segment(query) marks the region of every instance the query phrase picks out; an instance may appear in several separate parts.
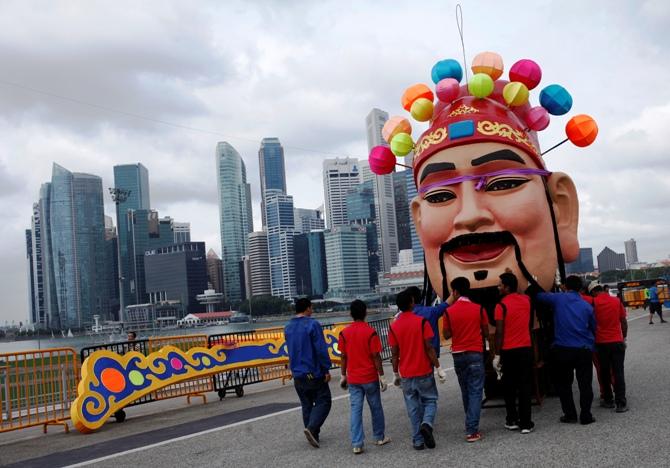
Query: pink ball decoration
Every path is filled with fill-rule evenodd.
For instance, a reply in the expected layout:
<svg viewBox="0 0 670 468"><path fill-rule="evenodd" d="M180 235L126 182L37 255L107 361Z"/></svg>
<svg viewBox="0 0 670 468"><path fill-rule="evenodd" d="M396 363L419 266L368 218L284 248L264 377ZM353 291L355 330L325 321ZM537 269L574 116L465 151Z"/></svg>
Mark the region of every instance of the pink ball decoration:
<svg viewBox="0 0 670 468"><path fill-rule="evenodd" d="M460 90L460 84L456 79L452 78L446 78L439 81L436 86L436 94L439 100L444 103L448 104L455 100L459 96Z"/></svg>
<svg viewBox="0 0 670 468"><path fill-rule="evenodd" d="M412 130L411 124L406 118L399 116L393 116L387 120L382 129L382 136L386 142L390 144L391 141L394 136L399 133L406 133L411 134Z"/></svg>
<svg viewBox="0 0 670 468"><path fill-rule="evenodd" d="M395 164L395 157L390 148L383 146L377 146L371 149L369 156L369 164L371 171L377 175L384 175L389 174L394 170Z"/></svg>
<svg viewBox="0 0 670 468"><path fill-rule="evenodd" d="M502 74L504 70L504 66L502 58L500 55L494 52L482 52L473 57L471 68L474 74L481 73L489 75L493 81L497 80Z"/></svg>
<svg viewBox="0 0 670 468"><path fill-rule="evenodd" d="M525 121L527 126L530 130L537 131L541 131L547 128L550 122L550 118L549 114L546 109L541 106L536 106L529 109L525 116Z"/></svg>
<svg viewBox="0 0 670 468"><path fill-rule="evenodd" d="M530 90L534 89L540 82L542 77L542 73L541 69L537 63L529 59L522 59L513 64L509 71L510 81L517 81L523 83Z"/></svg>

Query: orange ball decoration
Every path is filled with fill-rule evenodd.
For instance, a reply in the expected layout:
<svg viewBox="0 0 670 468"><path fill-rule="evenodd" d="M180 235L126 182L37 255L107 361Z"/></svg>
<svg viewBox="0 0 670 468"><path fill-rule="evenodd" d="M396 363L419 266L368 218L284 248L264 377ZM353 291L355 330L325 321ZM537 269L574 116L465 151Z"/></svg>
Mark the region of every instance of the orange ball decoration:
<svg viewBox="0 0 670 468"><path fill-rule="evenodd" d="M403 94L401 98L401 105L406 111L410 111L412 105L416 100L420 98L424 98L432 102L434 100L434 96L433 92L427 85L423 84L416 84L409 87Z"/></svg>
<svg viewBox="0 0 670 468"><path fill-rule="evenodd" d="M598 133L598 128L597 124L593 118L584 114L580 114L571 118L566 125L565 129L567 138L575 145L579 147L584 147L588 146L594 142Z"/></svg>

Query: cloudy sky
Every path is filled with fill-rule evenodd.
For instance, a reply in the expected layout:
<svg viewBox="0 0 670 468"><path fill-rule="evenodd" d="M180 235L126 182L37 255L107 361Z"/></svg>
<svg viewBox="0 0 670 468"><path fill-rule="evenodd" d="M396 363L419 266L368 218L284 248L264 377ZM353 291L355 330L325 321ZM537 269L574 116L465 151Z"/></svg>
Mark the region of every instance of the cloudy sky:
<svg viewBox="0 0 670 468"><path fill-rule="evenodd" d="M0 320L22 320L28 316L24 234L40 184L50 179L53 161L73 171L100 175L105 188L113 184L113 164L141 162L149 169L152 206L162 214L191 223L193 237L220 252L214 152L217 141L228 140L244 157L253 191L255 226L260 227L258 157L259 141L266 136L278 136L285 146L288 189L299 207L314 208L322 203L321 162L330 154L367 157L364 118L372 107L403 114L398 101L406 85L430 81L430 69L436 60L462 57L454 15L456 1L411 2L309 1L124 2L116 1L2 1L0 12L0 205L4 220L0 225ZM543 68L543 84L560 83L572 92L575 104L571 113L589 113L599 121L600 139L586 150L565 146L547 156L549 169L567 171L576 181L581 199L580 236L582 245L593 247L596 254L606 245L623 252L623 240L636 237L641 261L652 261L670 256L670 170L666 138L670 124L670 32L670 2L663 0L633 1L463 1L467 59L484 50L498 51L508 65L521 58L533 58ZM540 138L545 149L562 139L566 117L557 117ZM113 215L112 203L107 200L106 213Z"/></svg>

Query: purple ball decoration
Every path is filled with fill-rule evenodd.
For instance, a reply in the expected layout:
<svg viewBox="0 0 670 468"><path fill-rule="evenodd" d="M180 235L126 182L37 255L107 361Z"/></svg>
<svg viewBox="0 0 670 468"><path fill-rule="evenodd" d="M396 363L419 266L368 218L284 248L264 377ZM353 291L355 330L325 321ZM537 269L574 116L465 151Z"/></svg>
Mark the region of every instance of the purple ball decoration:
<svg viewBox="0 0 670 468"><path fill-rule="evenodd" d="M573 103L572 98L568 91L558 84L553 84L544 88L541 92L539 97L541 106L545 108L551 115L563 115L570 111Z"/></svg>
<svg viewBox="0 0 670 468"><path fill-rule="evenodd" d="M444 103L448 104L455 100L459 96L460 90L460 84L456 79L452 78L446 78L439 81L436 86L436 94L439 100Z"/></svg>
<svg viewBox="0 0 670 468"><path fill-rule="evenodd" d="M550 122L549 114L546 109L540 106L536 106L529 109L525 116L525 121L527 126L530 130L537 131L541 131L547 128Z"/></svg>
<svg viewBox="0 0 670 468"><path fill-rule="evenodd" d="M517 81L523 83L530 90L534 89L540 82L542 77L542 73L541 69L537 63L529 59L522 59L513 64L509 71L510 81Z"/></svg>

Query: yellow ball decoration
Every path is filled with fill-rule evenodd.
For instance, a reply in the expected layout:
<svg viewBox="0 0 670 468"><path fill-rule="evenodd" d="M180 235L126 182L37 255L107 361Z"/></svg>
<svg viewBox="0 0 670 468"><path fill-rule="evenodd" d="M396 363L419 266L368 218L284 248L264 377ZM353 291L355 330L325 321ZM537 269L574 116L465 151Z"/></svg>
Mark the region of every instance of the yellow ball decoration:
<svg viewBox="0 0 670 468"><path fill-rule="evenodd" d="M494 80L488 74L482 73L476 73L470 80L468 84L468 89L470 93L474 96L478 98L484 98L489 96L493 92L494 88Z"/></svg>
<svg viewBox="0 0 670 468"><path fill-rule="evenodd" d="M510 106L519 106L523 105L527 103L529 98L529 91L526 85L520 82L510 82L504 86L503 91L503 97L506 103Z"/></svg>
<svg viewBox="0 0 670 468"><path fill-rule="evenodd" d="M412 103L410 112L413 118L418 121L423 122L428 121L432 118L434 107L433 103L431 100L424 98L420 98Z"/></svg>
<svg viewBox="0 0 670 468"><path fill-rule="evenodd" d="M390 147L391 145L391 150L396 157L401 157L405 156L411 152L414 147L414 143L412 138L410 134L404 133L397 133L391 140Z"/></svg>

